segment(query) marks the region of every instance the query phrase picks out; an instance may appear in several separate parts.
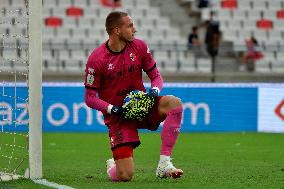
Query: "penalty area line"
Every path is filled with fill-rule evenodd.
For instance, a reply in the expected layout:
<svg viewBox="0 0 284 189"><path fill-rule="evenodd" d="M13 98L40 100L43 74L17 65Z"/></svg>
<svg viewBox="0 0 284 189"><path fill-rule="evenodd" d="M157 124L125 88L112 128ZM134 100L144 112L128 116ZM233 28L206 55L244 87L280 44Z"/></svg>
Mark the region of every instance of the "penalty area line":
<svg viewBox="0 0 284 189"><path fill-rule="evenodd" d="M57 184L57 183L47 181L46 179L33 179L32 181L38 184L44 185L52 188L61 189L76 189L74 188L69 186Z"/></svg>

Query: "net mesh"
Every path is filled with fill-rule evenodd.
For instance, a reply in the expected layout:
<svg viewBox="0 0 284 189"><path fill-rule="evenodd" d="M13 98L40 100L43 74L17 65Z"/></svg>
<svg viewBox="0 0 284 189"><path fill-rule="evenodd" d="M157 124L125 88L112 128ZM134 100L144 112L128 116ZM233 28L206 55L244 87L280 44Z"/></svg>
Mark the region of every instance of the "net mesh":
<svg viewBox="0 0 284 189"><path fill-rule="evenodd" d="M0 65L1 80L0 119L0 180L9 180L19 178L19 175L24 175L25 171L28 166L28 109L27 111L28 103L28 38L28 0L1 0L0 9Z"/></svg>

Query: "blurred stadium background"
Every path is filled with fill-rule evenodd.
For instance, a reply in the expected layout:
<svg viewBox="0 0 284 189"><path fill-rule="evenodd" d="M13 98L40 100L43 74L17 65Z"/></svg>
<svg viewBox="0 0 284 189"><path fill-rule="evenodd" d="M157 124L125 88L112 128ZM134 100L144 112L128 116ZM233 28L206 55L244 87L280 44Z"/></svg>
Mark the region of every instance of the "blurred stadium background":
<svg viewBox="0 0 284 189"><path fill-rule="evenodd" d="M280 145L283 141L283 134L246 134L246 132L284 132L284 0L208 0L206 7L200 8L198 0L122 0L115 7L109 0L43 0L42 23L43 43L43 58L42 62L43 84L43 130L50 133L45 133L43 143L45 150L44 155L44 177L53 181L79 188L98 186L112 188L124 186L102 184L107 182L103 161L110 156L110 152L105 153L108 145L106 130L100 112L89 110L84 104L84 90L83 85L85 64L90 52L106 40L107 36L104 26L106 15L113 10L122 10L128 12L134 20L137 30L136 37L145 40L149 46L166 83L163 94L173 94L179 96L184 104L184 114L181 137L178 148L175 152L183 161L176 158L177 164L184 166L187 172L193 172L192 175L186 175L183 181L174 184L176 188L199 187L211 188L212 182L216 188L238 188L254 186L261 188L284 186L283 179L283 151ZM28 80L28 63L29 57L28 18L25 0L0 0L0 77L1 81L0 118L1 127L0 138L0 174L4 170L23 175L27 166L27 152L26 135L21 133L27 131L28 117L26 106L28 94L28 89L25 84ZM159 140L158 135L146 133L142 135L146 147L137 150L137 162L143 162L149 166L138 165L138 176L134 185L141 188L145 179L140 175L146 174L146 181L159 187L162 182L152 180L156 162L149 162L142 158L146 153L149 160L155 159L158 154L153 151L148 149L152 147L151 140ZM213 62L207 52L204 40L206 35L206 23L212 10L214 14L214 20L219 22L220 37L219 54ZM264 57L254 62L252 68L243 64L242 60L248 49L246 42L253 35L258 41L258 49ZM197 48L188 45L188 37L193 26L198 26L198 33L201 46ZM39 186L23 181L19 183L9 183L4 185L0 181L0 187L35 188ZM93 148L88 148L91 142L104 147L89 153ZM173 182L169 180L162 188L172 188ZM233 135L223 133L218 134L210 132L243 132ZM183 149L188 149L197 156L188 156ZM200 163L199 159L206 159L207 165ZM211 144L216 140L216 146L211 150ZM79 133L72 134L60 133L70 131ZM227 156L219 156L228 149ZM95 132L90 135L81 132ZM239 160L246 155L246 161ZM57 167L56 162L60 162L62 166ZM199 143L198 138L202 138L203 142ZM194 134L188 134L188 132L199 132ZM150 172L144 173L143 168ZM260 147L257 141L262 141ZM77 177L76 172L82 175ZM219 159L213 157L217 154ZM232 140L226 145L227 140ZM247 166L248 161L252 166ZM149 81L145 75L145 81ZM94 164L92 157L96 159ZM80 153L85 154L77 157ZM95 175L98 170L99 176Z"/></svg>

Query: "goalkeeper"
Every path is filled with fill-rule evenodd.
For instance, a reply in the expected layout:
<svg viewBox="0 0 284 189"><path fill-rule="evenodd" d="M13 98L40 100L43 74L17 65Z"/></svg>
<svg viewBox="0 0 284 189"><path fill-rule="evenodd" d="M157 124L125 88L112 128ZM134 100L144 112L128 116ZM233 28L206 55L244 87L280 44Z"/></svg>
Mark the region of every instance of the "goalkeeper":
<svg viewBox="0 0 284 189"><path fill-rule="evenodd" d="M141 40L135 39L134 35L136 31L132 18L127 13L121 12L112 12L107 16L105 25L109 38L106 42L92 52L88 59L85 72L85 101L88 106L102 112L104 116L104 121L109 131L110 143L113 156L113 159L107 160L107 172L110 178L114 181L129 181L133 178L134 172L133 150L140 145L138 129L143 128L154 131L158 128L160 123L164 121L161 137L162 143L161 145L160 158L156 172L156 176L161 178L168 177L178 178L183 174L182 170L174 167L170 157L179 133L183 110L181 100L173 96L158 96L162 88L163 81L155 62L147 45ZM137 90L146 92L142 79L142 71L146 72L151 81L151 88L147 95L151 99L155 99L149 113L142 121L138 121L124 118L125 110L122 106L125 96L133 90Z"/></svg>

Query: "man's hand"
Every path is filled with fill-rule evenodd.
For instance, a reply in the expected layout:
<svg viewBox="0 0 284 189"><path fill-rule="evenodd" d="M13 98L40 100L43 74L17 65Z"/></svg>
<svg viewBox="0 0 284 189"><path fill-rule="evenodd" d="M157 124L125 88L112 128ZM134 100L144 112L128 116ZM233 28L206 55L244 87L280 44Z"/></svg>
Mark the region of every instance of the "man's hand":
<svg viewBox="0 0 284 189"><path fill-rule="evenodd" d="M140 93L134 93L133 96L133 100L131 100L127 105L126 103L123 107L125 111L123 112L122 116L126 119L141 121L145 119L154 105L155 99L155 97L151 95L142 92Z"/></svg>
<svg viewBox="0 0 284 189"><path fill-rule="evenodd" d="M158 87L152 87L154 88L150 88L148 94L149 96L153 97L157 97L158 96L160 91Z"/></svg>
<svg viewBox="0 0 284 189"><path fill-rule="evenodd" d="M123 114L124 110L124 108L120 106L110 105L112 104L110 104L107 109L107 113L110 114L121 116Z"/></svg>

